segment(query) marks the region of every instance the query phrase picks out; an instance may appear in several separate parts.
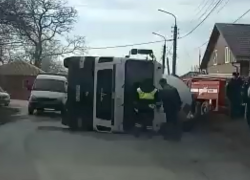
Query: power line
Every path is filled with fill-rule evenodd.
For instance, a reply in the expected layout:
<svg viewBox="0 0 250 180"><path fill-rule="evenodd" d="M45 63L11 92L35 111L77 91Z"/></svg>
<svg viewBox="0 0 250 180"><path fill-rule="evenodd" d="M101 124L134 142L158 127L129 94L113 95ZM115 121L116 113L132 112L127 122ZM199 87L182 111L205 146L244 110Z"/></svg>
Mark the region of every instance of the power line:
<svg viewBox="0 0 250 180"><path fill-rule="evenodd" d="M109 49L122 48L127 47L138 46L142 45L153 44L157 43L164 42L164 40L159 40L161 41L155 41L139 43L130 44L122 45L109 46L101 47L88 47L85 49L90 50L94 50ZM214 7L213 8L201 22L194 28L188 33L182 37L179 38L183 38L189 35L197 29L211 14L222 1L223 0L218 0L218 1ZM173 39L167 39L167 41L173 41Z"/></svg>
<svg viewBox="0 0 250 180"><path fill-rule="evenodd" d="M166 56L168 56L172 54L173 43L171 46L167 47L166 54Z"/></svg>
<svg viewBox="0 0 250 180"><path fill-rule="evenodd" d="M238 18L232 23L236 23L237 22L247 14L250 12L250 9L248 10L244 13Z"/></svg>
<svg viewBox="0 0 250 180"><path fill-rule="evenodd" d="M197 20L198 18L198 20L202 18L211 8L212 6L213 8L214 3L215 5L216 0L213 0L212 3L211 0L207 0L207 1L203 7L201 9L196 15L199 15L206 6L209 5L208 6L203 13L197 18L193 19L190 23L191 23ZM208 3L211 2L211 4L208 5Z"/></svg>
<svg viewBox="0 0 250 180"><path fill-rule="evenodd" d="M163 40L159 41L155 41L139 43L132 44L120 45L111 46L101 47L87 47L88 50L90 50L97 49L95 50L102 49L111 49L120 48L136 46L143 45L158 43L163 42L165 41ZM185 35L179 38L180 39L186 37L192 33L207 19L213 12L223 1L224 0L218 0L214 7L210 11L202 21L189 32ZM233 23L237 22L239 20L243 17L249 12L250 12L250 9L247 11L236 20ZM208 41L206 41L206 42L202 44L199 48L205 45ZM167 39L167 41L173 41L173 39ZM224 3L226 4L229 2Z"/></svg>
<svg viewBox="0 0 250 180"><path fill-rule="evenodd" d="M201 4L200 2L199 4L195 10L195 11L199 10L204 3L204 0L201 0ZM205 0L205 2L209 1L210 0Z"/></svg>
<svg viewBox="0 0 250 180"><path fill-rule="evenodd" d="M218 6L223 2L223 0L219 2L219 4L217 0L217 3L216 0L213 0L212 2L205 11L198 19L202 19L204 16L205 15L206 15L208 11L209 13L209 9L210 11L213 10L214 7L212 7L216 5L218 3Z"/></svg>
<svg viewBox="0 0 250 180"><path fill-rule="evenodd" d="M205 17L201 22L197 25L189 32L185 35L179 38L180 39L184 38L193 33L199 26L203 24L205 20L209 17L218 6L222 1L223 0L218 0L214 7L212 9Z"/></svg>
<svg viewBox="0 0 250 180"><path fill-rule="evenodd" d="M231 0L227 0L223 6L216 12L219 13L227 6L230 1Z"/></svg>
<svg viewBox="0 0 250 180"><path fill-rule="evenodd" d="M88 50L92 50L96 49L94 50L105 49L110 49L121 48L135 46L145 45L149 44L153 44L163 42L166 40L161 40L159 41L153 41L149 42L137 43L132 44L120 45L111 46L99 47L89 47L85 48ZM173 41L173 39L168 39L165 41Z"/></svg>
<svg viewBox="0 0 250 180"><path fill-rule="evenodd" d="M249 9L245 12L239 17L234 21L233 20L233 24L236 23L242 18L250 12L250 9ZM198 49L202 47L209 42L209 40L203 43L203 44L196 48L194 49Z"/></svg>
<svg viewBox="0 0 250 180"><path fill-rule="evenodd" d="M99 47L89 47L85 48L88 50L92 50L96 49L94 50L105 49L109 49L122 48L127 47L138 46L142 45L153 44L163 42L165 41L163 40L159 41L153 41L149 42L137 43L132 44L120 45L111 46ZM219 4L218 2L215 6L205 18L192 30L187 34L184 36L179 38L183 38L187 36L197 29L209 16L213 11L220 3L223 0L219 0ZM167 39L167 41L173 41L173 39ZM87 6L85 5L80 5L83 6Z"/></svg>
<svg viewBox="0 0 250 180"><path fill-rule="evenodd" d="M196 15L200 14L201 11L206 7L210 0L206 0L201 3L200 4L197 9L197 10L200 9L196 14L195 16L198 16ZM203 6L202 7L202 5L203 5ZM195 11L196 11L196 10L195 9Z"/></svg>

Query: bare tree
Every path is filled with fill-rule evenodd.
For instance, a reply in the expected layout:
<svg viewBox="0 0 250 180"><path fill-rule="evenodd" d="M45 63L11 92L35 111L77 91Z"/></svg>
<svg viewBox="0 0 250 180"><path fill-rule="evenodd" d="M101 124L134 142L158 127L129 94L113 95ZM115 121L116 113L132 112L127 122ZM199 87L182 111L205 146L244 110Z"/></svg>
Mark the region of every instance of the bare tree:
<svg viewBox="0 0 250 180"><path fill-rule="evenodd" d="M26 11L26 0L0 0L0 24L9 25L20 28L23 28L28 29L30 26L28 21L24 21L26 17L31 16L28 14L30 13Z"/></svg>
<svg viewBox="0 0 250 180"><path fill-rule="evenodd" d="M58 73L58 74L62 73L66 71L65 67L63 65L62 59L61 61L59 58L54 58L50 56L47 56L47 57L43 59L41 66L41 69L46 72L53 73Z"/></svg>
<svg viewBox="0 0 250 180"><path fill-rule="evenodd" d="M11 8L11 13L7 12L2 22L0 17L0 24L8 24L12 29L12 34L15 39L18 39L20 43L17 48L18 49L22 47L24 54L19 53L18 55L12 52L12 57L19 58L30 59L31 63L38 67L41 67L42 61L45 56L59 56L72 53L79 52L84 52L85 48L84 47L84 37L79 36L72 38L67 37L67 35L72 29L76 21L77 15L76 9L67 5L67 1L59 0L0 0L0 5L2 1L3 2L12 1L18 2L19 9L16 4ZM57 40L59 35L66 38L68 44L64 44ZM49 50L51 52L48 52L48 47L44 53L44 48L49 44L53 44ZM4 11L0 9L0 15Z"/></svg>
<svg viewBox="0 0 250 180"><path fill-rule="evenodd" d="M55 39L51 39L51 40L44 43L43 46L44 46L43 48L44 52L41 57L42 57L42 59L47 57L49 56L58 57L62 57L66 56L70 54L80 54L85 53L86 49L84 45L85 41L84 37L80 36L75 36L71 37L66 37L66 41L65 44L61 43L61 41Z"/></svg>
<svg viewBox="0 0 250 180"><path fill-rule="evenodd" d="M30 12L26 11L26 0L0 0L0 28L1 44L8 44L13 43L13 38L15 38L17 34L13 32L17 29L30 30L30 32L32 27L31 25L27 18L31 15L28 13ZM19 42L14 42L16 45L16 43L20 43L21 41Z"/></svg>
<svg viewBox="0 0 250 180"><path fill-rule="evenodd" d="M199 72L199 65L195 65L191 66L191 71L198 72Z"/></svg>

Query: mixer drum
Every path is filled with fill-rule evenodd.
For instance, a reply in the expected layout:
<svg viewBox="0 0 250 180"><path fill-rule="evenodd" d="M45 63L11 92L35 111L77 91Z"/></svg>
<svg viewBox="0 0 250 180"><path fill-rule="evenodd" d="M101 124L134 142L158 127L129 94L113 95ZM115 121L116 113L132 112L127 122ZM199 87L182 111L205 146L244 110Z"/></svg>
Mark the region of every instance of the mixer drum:
<svg viewBox="0 0 250 180"><path fill-rule="evenodd" d="M192 95L189 87L178 77L171 75L165 75L164 77L167 81L167 82L178 90L182 103L182 108L180 112L179 117L183 123L183 125L184 129L188 130L192 128L193 124L193 120L191 115L190 117L191 109L192 99Z"/></svg>

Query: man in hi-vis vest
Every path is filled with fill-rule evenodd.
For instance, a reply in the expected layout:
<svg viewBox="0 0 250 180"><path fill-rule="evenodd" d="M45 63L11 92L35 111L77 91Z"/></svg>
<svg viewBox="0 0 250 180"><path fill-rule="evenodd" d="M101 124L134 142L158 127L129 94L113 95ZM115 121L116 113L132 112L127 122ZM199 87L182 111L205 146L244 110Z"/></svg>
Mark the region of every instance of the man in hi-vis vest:
<svg viewBox="0 0 250 180"><path fill-rule="evenodd" d="M158 91L159 90L154 87L152 79L145 79L140 85L137 89L136 92L134 104L134 110L136 111L137 115L135 120L134 135L139 138L141 132L144 128L148 131L149 137L152 137L153 133L153 127L154 111L155 107L160 108L161 104L161 102L158 97Z"/></svg>

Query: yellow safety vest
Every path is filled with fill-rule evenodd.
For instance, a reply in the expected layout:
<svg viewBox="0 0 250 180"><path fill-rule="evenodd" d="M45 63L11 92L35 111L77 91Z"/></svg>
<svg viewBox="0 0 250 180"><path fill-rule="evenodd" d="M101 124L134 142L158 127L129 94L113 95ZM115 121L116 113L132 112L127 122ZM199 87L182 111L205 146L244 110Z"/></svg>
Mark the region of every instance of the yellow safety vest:
<svg viewBox="0 0 250 180"><path fill-rule="evenodd" d="M155 89L152 91L148 93L143 92L139 87L137 90L137 91L139 95L139 99L149 100L153 100L156 98L154 96L157 91L157 89Z"/></svg>

